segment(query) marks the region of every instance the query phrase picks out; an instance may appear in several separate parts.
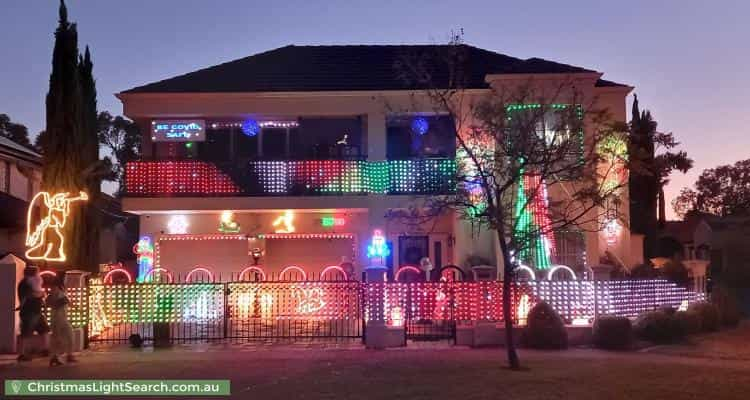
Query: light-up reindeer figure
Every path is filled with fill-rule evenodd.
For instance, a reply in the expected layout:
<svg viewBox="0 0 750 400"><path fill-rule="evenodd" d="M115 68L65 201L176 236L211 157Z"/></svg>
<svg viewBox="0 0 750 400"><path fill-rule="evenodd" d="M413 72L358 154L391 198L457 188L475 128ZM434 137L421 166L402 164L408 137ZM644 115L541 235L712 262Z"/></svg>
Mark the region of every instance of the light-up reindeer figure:
<svg viewBox="0 0 750 400"><path fill-rule="evenodd" d="M70 210L70 203L77 201L88 201L88 195L81 191L77 197L69 197L69 193L59 193L52 195L47 192L40 192L36 194L30 203L27 217L26 258L33 259L62 262L66 260L64 249L64 237L61 229L65 227ZM40 209L41 220L32 233L32 220L33 208L38 205Z"/></svg>

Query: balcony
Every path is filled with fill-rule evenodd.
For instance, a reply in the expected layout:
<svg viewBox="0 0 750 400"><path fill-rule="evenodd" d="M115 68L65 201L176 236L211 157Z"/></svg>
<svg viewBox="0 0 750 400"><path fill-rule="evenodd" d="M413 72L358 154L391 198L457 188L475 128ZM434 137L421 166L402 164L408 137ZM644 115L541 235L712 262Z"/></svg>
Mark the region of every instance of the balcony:
<svg viewBox="0 0 750 400"><path fill-rule="evenodd" d="M169 161L137 161L128 163L126 167L126 197L256 196L307 196L380 194L409 195L449 194L456 190L456 164L453 158L421 158L417 159L379 161L353 160L251 161L242 166L193 160Z"/></svg>

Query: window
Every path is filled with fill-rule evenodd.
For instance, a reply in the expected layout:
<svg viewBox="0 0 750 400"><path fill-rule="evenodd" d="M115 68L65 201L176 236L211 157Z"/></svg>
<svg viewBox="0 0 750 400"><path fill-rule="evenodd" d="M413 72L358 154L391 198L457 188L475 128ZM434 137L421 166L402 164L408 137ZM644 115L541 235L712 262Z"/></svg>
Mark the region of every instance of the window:
<svg viewBox="0 0 750 400"><path fill-rule="evenodd" d="M230 148L230 129L210 129L206 131L206 140L203 142L199 142L199 156L201 160L210 161L227 161L231 159Z"/></svg>
<svg viewBox="0 0 750 400"><path fill-rule="evenodd" d="M387 122L387 159L401 159L417 157L454 157L456 148L455 139L455 128L452 118L448 116L391 116Z"/></svg>
<svg viewBox="0 0 750 400"><path fill-rule="evenodd" d="M261 139L262 147L262 154L264 158L273 159L283 159L287 157L287 130L284 128L264 128L261 133L262 137Z"/></svg>
<svg viewBox="0 0 750 400"><path fill-rule="evenodd" d="M300 118L299 123L299 133L296 138L292 137L291 152L294 158L317 159L329 159L356 158L366 155L362 149L363 137L363 122L361 117L351 117L347 118Z"/></svg>

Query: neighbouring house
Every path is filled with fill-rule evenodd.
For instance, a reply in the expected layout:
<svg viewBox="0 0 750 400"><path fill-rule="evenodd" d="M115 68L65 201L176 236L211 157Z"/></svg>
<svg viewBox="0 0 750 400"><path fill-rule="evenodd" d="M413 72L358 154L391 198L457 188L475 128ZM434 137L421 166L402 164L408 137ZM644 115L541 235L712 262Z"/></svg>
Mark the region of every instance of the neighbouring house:
<svg viewBox="0 0 750 400"><path fill-rule="evenodd" d="M672 259L680 260L690 269L691 273L697 276L702 274L717 279L724 279L739 285L741 281L746 285L750 284L750 231L750 216L733 216L721 217L708 214L696 213L687 215L684 221L668 221L660 235L660 248L664 250L662 256Z"/></svg>
<svg viewBox="0 0 750 400"><path fill-rule="evenodd" d="M125 114L141 127L142 160L127 163L123 210L139 216L141 239L153 249L153 266L183 275L199 266L226 278L258 263L266 274L301 273L317 276L331 266L352 264L348 272L357 277L368 264L367 250L377 230L390 250L385 262L391 272L404 265L417 266L427 256L435 268L455 265L467 272L474 259L499 268L497 241L492 232L476 230L470 222L449 214L427 224L408 225L388 217L413 205L413 199L455 190L456 151L455 124L447 115L436 114L426 98L425 86L402 79L396 67L402 56L439 51L440 45L295 46L290 45L119 92ZM463 44L472 73L467 89L479 95L504 85L572 80L585 98L608 110L615 120L626 121L626 97L633 87L602 79L602 72L537 58L520 59ZM630 249L639 247L624 224L601 232L557 232L559 245L553 261L580 271L600 263L606 254L629 267L643 261Z"/></svg>
<svg viewBox="0 0 750 400"><path fill-rule="evenodd" d="M25 251L26 225L27 209L35 193L39 191L42 175L41 171L42 161L41 155L26 147L18 144L4 137L0 137L0 254L12 253L22 258Z"/></svg>

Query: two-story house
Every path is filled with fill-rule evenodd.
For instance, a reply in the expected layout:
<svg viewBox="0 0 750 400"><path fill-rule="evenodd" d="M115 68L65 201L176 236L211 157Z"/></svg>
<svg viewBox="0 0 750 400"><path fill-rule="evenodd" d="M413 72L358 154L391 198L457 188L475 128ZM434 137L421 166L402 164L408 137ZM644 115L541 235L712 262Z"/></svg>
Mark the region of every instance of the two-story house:
<svg viewBox="0 0 750 400"><path fill-rule="evenodd" d="M127 90L116 95L123 103L124 113L141 127L143 160L128 163L123 210L139 215L146 252L153 251L153 266L167 269L174 274L202 267L226 277L258 263L266 274L301 273L296 265L310 275L322 274L328 267L350 262L355 266L347 272L357 277L368 263L367 250L376 231L382 234L390 250L386 263L392 270L405 265L418 265L421 259L428 256L435 268L453 264L465 269L476 263L498 264L497 241L492 232L473 228L471 222L449 214L424 224L410 224L390 218L394 210L408 209L415 199L455 190L456 146L454 121L423 102L423 109L414 109L426 95L424 86L402 78L397 66L405 55L440 49L438 45L367 46L287 46ZM573 79L578 89L610 111L613 118L624 122L628 86L601 79L601 72L536 58L524 60L469 46L463 46L472 72L466 89L481 95L494 86L537 79L541 81ZM606 252L632 265L630 233L625 228L614 233L589 232L567 239L556 262L581 271L585 264L596 265Z"/></svg>
<svg viewBox="0 0 750 400"><path fill-rule="evenodd" d="M4 137L0 137L0 254L12 253L18 256L23 256L25 249L26 225L26 217L29 203L40 187L42 174L41 170L42 160L40 155L32 150L16 143Z"/></svg>

